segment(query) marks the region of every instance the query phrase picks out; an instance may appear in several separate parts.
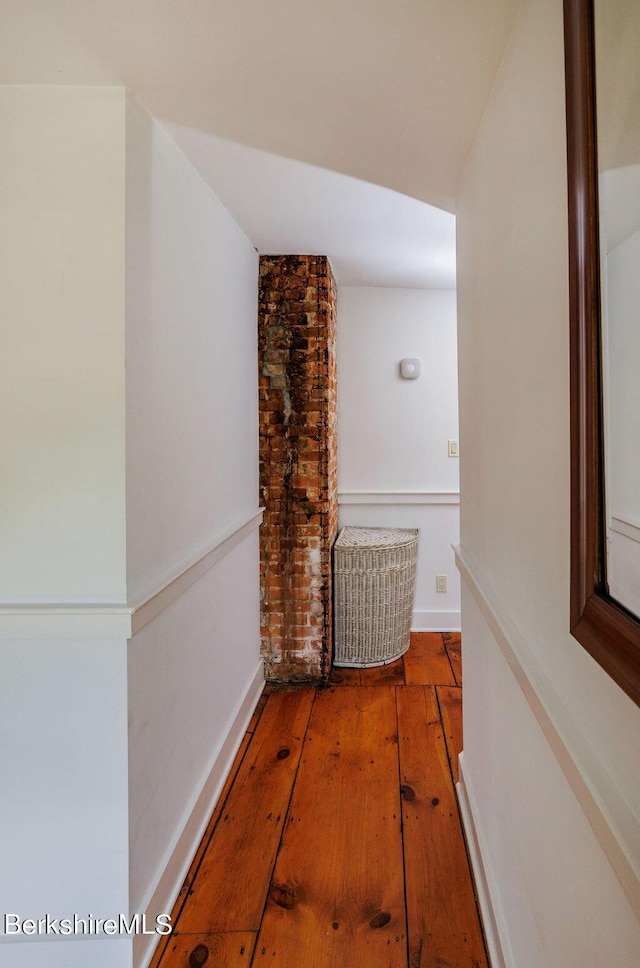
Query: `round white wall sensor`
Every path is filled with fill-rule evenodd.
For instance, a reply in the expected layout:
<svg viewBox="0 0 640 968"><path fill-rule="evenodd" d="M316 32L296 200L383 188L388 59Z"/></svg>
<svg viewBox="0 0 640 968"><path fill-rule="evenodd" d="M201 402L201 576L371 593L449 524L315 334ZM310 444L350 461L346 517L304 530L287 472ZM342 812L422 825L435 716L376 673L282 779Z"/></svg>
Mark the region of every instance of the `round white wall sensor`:
<svg viewBox="0 0 640 968"><path fill-rule="evenodd" d="M400 374L403 379L417 379L420 375L421 367L420 360L416 358L405 358L400 363Z"/></svg>

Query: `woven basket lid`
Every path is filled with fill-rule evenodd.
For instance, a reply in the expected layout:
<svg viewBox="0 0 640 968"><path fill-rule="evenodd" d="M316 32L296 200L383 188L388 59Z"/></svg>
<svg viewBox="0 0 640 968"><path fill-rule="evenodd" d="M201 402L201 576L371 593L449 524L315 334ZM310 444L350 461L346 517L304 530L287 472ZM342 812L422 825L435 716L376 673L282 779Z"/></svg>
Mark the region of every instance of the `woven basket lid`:
<svg viewBox="0 0 640 968"><path fill-rule="evenodd" d="M396 547L412 544L417 540L420 529L368 527L348 526L342 528L335 543L335 548L348 548L369 547L373 548Z"/></svg>

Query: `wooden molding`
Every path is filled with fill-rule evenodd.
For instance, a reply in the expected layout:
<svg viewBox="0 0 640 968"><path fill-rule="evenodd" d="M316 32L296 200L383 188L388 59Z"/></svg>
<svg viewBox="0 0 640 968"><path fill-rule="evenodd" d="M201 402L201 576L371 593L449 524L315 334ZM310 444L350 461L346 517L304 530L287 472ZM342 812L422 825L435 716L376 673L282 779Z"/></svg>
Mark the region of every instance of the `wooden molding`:
<svg viewBox="0 0 640 968"><path fill-rule="evenodd" d="M444 611L420 609L412 611L411 627L411 631L427 631L432 632L453 631L458 632L461 628L461 614L460 610L452 610Z"/></svg>
<svg viewBox="0 0 640 968"><path fill-rule="evenodd" d="M564 0L567 139L569 232L569 263L571 391L571 583L570 632L630 697L640 706L640 621L611 598L606 586L605 551L604 451L602 401L598 199L593 0Z"/></svg>
<svg viewBox="0 0 640 968"><path fill-rule="evenodd" d="M395 505L399 504L416 505L459 505L460 501L459 491L446 492L432 491L397 491L375 490L364 490L362 491L339 491L338 500L340 505Z"/></svg>
<svg viewBox="0 0 640 968"><path fill-rule="evenodd" d="M479 813L470 782L467 776L465 755L463 751L459 755L459 780L456 786L458 801L482 916L483 926L492 968L513 968L514 963L509 940L506 920L500 904L496 880L483 833L476 823L476 818Z"/></svg>
<svg viewBox="0 0 640 968"><path fill-rule="evenodd" d="M257 530L262 520L264 508L249 512L241 519L237 521L223 533L218 535L204 548L191 558L184 562L173 572L160 579L155 587L149 589L130 605L132 614L132 635L137 633L216 564L220 561L250 533Z"/></svg>
<svg viewBox="0 0 640 968"><path fill-rule="evenodd" d="M226 732L212 756L202 788L194 792L189 802L183 824L177 831L173 842L160 862L155 881L144 898L136 904L136 910L147 912L147 921L151 924L158 915L172 910L191 863L206 829L213 809L219 797L232 766L250 720L264 687L264 671L261 659L254 673L245 686L244 692ZM138 965L148 965L161 936L155 934L147 935L140 934L134 937L134 962Z"/></svg>
<svg viewBox="0 0 640 968"><path fill-rule="evenodd" d="M222 533L218 534L203 548L190 558L176 567L172 572L159 577L155 585L133 600L125 603L69 603L65 604L47 603L0 603L0 638L89 639L106 639L131 638L181 595L252 532L257 531L262 519L263 508L248 513Z"/></svg>
<svg viewBox="0 0 640 968"><path fill-rule="evenodd" d="M610 530L640 544L640 526L636 523L625 516L618 514L611 514L609 529Z"/></svg>
<svg viewBox="0 0 640 968"><path fill-rule="evenodd" d="M476 559L464 548L454 547L458 569L467 588L473 597L545 738L565 778L618 879L636 916L640 919L640 822L612 776L598 756L542 667L488 581ZM597 629L597 617L593 623Z"/></svg>

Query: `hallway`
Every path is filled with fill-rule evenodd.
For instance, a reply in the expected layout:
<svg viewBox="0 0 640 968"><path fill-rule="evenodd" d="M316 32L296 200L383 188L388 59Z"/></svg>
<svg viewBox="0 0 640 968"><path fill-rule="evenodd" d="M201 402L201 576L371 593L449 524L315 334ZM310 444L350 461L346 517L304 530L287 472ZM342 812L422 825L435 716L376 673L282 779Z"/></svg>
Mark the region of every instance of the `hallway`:
<svg viewBox="0 0 640 968"><path fill-rule="evenodd" d="M151 968L229 968L267 965L283 968L487 968L486 957L454 790L462 732L460 636L453 633L412 633L411 649L390 666L364 670L335 668L330 688L267 687L245 735L231 773L173 911L174 934L161 942Z"/></svg>

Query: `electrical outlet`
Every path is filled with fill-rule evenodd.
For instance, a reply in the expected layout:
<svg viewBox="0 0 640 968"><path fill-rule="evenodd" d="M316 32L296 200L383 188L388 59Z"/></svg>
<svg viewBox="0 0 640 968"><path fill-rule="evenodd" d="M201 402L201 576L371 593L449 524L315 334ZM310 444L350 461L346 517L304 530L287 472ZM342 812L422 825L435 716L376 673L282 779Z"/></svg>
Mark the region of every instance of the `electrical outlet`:
<svg viewBox="0 0 640 968"><path fill-rule="evenodd" d="M436 576L436 593L447 593L447 574L440 574Z"/></svg>

